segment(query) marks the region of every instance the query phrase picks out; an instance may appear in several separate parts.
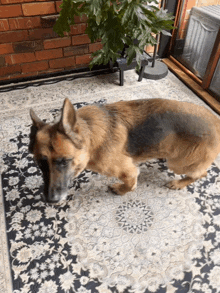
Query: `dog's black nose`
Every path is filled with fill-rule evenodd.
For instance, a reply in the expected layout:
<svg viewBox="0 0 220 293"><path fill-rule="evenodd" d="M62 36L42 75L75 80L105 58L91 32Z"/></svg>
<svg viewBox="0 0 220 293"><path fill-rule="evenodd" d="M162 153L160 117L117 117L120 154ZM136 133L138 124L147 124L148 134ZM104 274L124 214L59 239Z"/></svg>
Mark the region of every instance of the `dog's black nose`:
<svg viewBox="0 0 220 293"><path fill-rule="evenodd" d="M52 197L48 197L46 198L46 202L47 202L51 204L55 204L59 202L61 200L60 197L56 196Z"/></svg>
<svg viewBox="0 0 220 293"><path fill-rule="evenodd" d="M59 186L54 186L56 187L49 188L47 196L45 193L45 198L46 202L50 203L51 204L55 204L61 201L66 197L67 191L67 190L62 188Z"/></svg>
<svg viewBox="0 0 220 293"><path fill-rule="evenodd" d="M47 197L46 202L50 204L55 204L59 202L61 200L58 198L48 198Z"/></svg>

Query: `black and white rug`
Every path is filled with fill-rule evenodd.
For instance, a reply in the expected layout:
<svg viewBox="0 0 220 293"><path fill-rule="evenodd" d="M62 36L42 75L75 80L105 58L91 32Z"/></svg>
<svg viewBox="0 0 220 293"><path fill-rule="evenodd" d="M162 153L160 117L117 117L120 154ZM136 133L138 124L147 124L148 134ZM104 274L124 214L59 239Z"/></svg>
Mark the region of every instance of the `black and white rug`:
<svg viewBox="0 0 220 293"><path fill-rule="evenodd" d="M0 260L2 264L0 270L0 292L27 293L31 292L44 293L148 293L152 292L163 293L185 292L206 293L220 292L220 173L218 160L212 165L206 178L200 180L181 191L170 190L163 185L175 176L167 169L166 162L159 160L152 160L141 165L137 189L124 196L116 196L109 192L107 186L113 180L87 170L71 183L67 201L60 206L51 206L41 201L42 179L40 172L28 151L30 121L28 108L33 107L39 116L50 121L57 117L64 98L68 96L77 108L92 103L103 103L124 100L156 97L183 100L201 104L203 103L171 73L163 80L137 82L137 77L133 71L128 71L126 75L125 87L117 86L118 73L79 80L68 80L54 84L38 86L0 94L0 101L4 107L1 111L0 133L1 177L1 237Z"/></svg>

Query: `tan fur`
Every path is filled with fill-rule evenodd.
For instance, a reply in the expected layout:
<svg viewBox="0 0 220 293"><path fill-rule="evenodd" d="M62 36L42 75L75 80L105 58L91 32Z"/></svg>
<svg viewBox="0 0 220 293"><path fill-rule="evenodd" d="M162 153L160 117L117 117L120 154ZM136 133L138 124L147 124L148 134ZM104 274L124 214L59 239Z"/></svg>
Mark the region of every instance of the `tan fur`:
<svg viewBox="0 0 220 293"><path fill-rule="evenodd" d="M110 188L116 193L122 195L135 189L137 182L138 170L136 166L139 163L152 158L166 158L169 168L177 174L185 174L186 178L177 181L173 180L166 185L170 188L177 189L182 188L200 178L206 175L206 170L214 160L220 151L220 120L208 110L203 107L187 103L159 99L130 101L127 102L123 101L99 107L94 105L81 108L76 112L67 98L64 103L61 120L57 124L53 125L43 124L32 110L31 115L33 122L37 128L36 140L33 151L36 158L43 156L47 157L49 164L51 183L56 185L56 180L60 180L53 161L62 157L72 160L71 165L68 170L68 174L76 176L86 168L105 175L119 178L123 182L114 185ZM147 150L139 155L132 154L128 150L128 138L130 131L136 129L138 125L142 125L153 114L156 118L165 113L173 113L170 115L191 115L192 119L200 119L204 125L204 130L195 130L198 134L183 132L171 132L155 145L150 145Z"/></svg>

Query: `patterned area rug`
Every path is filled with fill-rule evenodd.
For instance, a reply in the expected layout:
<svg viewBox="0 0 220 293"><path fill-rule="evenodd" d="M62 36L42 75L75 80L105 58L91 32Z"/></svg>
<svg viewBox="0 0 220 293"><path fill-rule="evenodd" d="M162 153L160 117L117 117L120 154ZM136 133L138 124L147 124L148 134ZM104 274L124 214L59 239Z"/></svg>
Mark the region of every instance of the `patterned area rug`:
<svg viewBox="0 0 220 293"><path fill-rule="evenodd" d="M64 98L68 97L77 108L93 103L102 103L143 98L168 98L204 104L170 72L166 78L158 81L143 80L140 84L134 71L126 71L125 76L125 84L122 88L118 84L118 73L75 80L68 80L1 93L0 128L1 188L0 215L1 219L0 258L0 292L9 293L68 293L72 292L83 293L148 293L152 292L163 293L185 292L206 293L220 293L220 172L218 159L211 167L206 178L200 180L181 191L170 190L164 186L166 182L177 176L168 170L164 160L152 160L141 165L137 189L124 196L117 196L110 193L107 188L108 184L114 180L86 170L70 184L68 200L59 206L51 206L41 201L42 185L41 174L28 150L30 124L29 111L31 106L41 118L51 121L59 115Z"/></svg>

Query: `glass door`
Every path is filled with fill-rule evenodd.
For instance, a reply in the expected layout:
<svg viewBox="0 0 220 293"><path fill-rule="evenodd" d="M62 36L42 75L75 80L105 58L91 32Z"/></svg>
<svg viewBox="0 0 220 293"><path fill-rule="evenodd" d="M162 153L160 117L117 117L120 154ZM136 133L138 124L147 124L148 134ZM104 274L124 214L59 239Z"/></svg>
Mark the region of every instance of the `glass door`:
<svg viewBox="0 0 220 293"><path fill-rule="evenodd" d="M185 67L191 71L204 89L211 91L214 96L220 101L220 63L219 59L220 51L220 0L179 0L179 9L177 25L178 29L174 38L171 50L171 55Z"/></svg>

